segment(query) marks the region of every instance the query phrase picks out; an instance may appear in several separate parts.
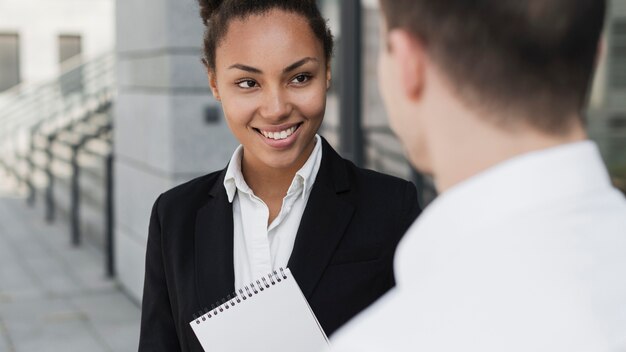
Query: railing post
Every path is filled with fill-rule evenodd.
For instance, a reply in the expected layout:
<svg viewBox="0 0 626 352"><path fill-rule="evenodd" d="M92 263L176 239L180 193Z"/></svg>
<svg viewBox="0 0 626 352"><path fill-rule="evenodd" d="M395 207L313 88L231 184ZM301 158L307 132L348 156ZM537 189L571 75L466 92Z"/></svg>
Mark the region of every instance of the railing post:
<svg viewBox="0 0 626 352"><path fill-rule="evenodd" d="M28 190L28 194L26 202L28 206L33 207L35 203L35 192L33 183L34 175L34 169L35 169L33 160L34 146L35 130L33 129L30 133L29 150L26 157L28 168L28 172L26 176L26 183Z"/></svg>
<svg viewBox="0 0 626 352"><path fill-rule="evenodd" d="M105 171L106 175L105 180L105 191L106 195L105 214L106 258L106 271L107 277L111 278L115 276L114 249L114 190L113 188L114 184L113 177L114 157L112 153L109 153L106 157L105 164Z"/></svg>
<svg viewBox="0 0 626 352"><path fill-rule="evenodd" d="M361 0L342 0L340 4L341 18L341 29L342 41L340 49L340 99L340 151L343 156L352 161L358 166L364 166L365 160L363 146L363 135L361 119L362 107L362 11Z"/></svg>
<svg viewBox="0 0 626 352"><path fill-rule="evenodd" d="M72 244L76 246L80 245L81 238L80 229L80 200L79 177L79 167L77 158L79 145L73 145L72 150L71 165L72 169L71 186L71 230Z"/></svg>
<svg viewBox="0 0 626 352"><path fill-rule="evenodd" d="M54 194L53 193L54 183L54 179L52 171L52 167L53 157L51 147L53 141L55 137L54 134L47 137L47 146L46 150L47 162L45 171L48 182L46 187L45 196L46 213L45 218L48 223L54 222L55 214Z"/></svg>

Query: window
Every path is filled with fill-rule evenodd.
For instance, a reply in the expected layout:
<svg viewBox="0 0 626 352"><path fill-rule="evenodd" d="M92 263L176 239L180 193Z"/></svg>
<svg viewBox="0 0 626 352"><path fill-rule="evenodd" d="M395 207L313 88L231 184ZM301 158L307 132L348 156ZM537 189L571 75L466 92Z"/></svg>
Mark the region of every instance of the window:
<svg viewBox="0 0 626 352"><path fill-rule="evenodd" d="M19 36L16 34L6 34L0 33L0 91L3 91L16 85L20 82L19 51Z"/></svg>
<svg viewBox="0 0 626 352"><path fill-rule="evenodd" d="M63 66L66 61L75 57L81 54L81 37L78 35L59 35L59 63L64 70L68 68ZM77 67L63 73L60 83L61 85L61 90L64 96L67 96L74 93L78 93L83 90L83 75L81 67Z"/></svg>
<svg viewBox="0 0 626 352"><path fill-rule="evenodd" d="M59 35L59 63L62 63L69 59L81 54L81 36L77 35Z"/></svg>
<svg viewBox="0 0 626 352"><path fill-rule="evenodd" d="M626 90L626 19L616 19L611 26L611 46L610 50L611 74L611 88L618 90Z"/></svg>

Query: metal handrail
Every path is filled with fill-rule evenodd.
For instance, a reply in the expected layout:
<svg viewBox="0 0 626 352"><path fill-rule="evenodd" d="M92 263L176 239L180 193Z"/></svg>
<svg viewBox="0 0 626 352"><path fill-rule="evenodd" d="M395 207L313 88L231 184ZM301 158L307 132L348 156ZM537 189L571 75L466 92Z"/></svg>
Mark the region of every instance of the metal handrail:
<svg viewBox="0 0 626 352"><path fill-rule="evenodd" d="M58 78L38 85L22 84L0 94L0 142L5 149L8 142L30 128L45 121L49 123L59 123L80 113L71 114L72 110L83 108L87 105L102 101L110 100L113 94L115 73L115 53L107 53L87 62L83 62L66 68Z"/></svg>
<svg viewBox="0 0 626 352"><path fill-rule="evenodd" d="M70 214L71 230L70 237L73 245L79 245L81 236L79 224L80 218L79 175L88 169L81 170L77 157L79 153L94 153L85 148L86 143L112 128L110 113L115 94L115 53L108 53L86 62L81 62L79 58L72 59L70 63L64 64L62 74L57 78L38 85L22 84L0 94L0 165L26 185L30 193L27 202L32 205L34 201L33 172L44 171L48 183L45 190L45 201L46 219L50 221L54 219L54 199L53 191L55 174L52 170L52 162L63 159L49 148L56 142L59 135L76 132L74 127L92 123L89 117L103 114L107 115L106 125L100 127L92 133L85 133L84 129L79 129L78 140L68 144L72 151L69 162L72 170L70 184ZM113 172L113 160L112 147L101 153L97 153L104 163L105 197L104 211L105 247L105 267L107 276L114 276L113 250ZM46 154L45 165L37 165L33 159L34 153L42 151ZM35 137L47 140L43 148L35 146ZM27 166L26 176L19 173L24 162Z"/></svg>

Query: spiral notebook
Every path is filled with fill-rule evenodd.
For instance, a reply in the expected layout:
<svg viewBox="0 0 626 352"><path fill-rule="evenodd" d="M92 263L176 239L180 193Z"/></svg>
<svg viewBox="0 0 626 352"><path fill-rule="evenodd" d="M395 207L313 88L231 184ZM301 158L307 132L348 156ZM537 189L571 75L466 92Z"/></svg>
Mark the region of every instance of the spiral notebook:
<svg viewBox="0 0 626 352"><path fill-rule="evenodd" d="M328 349L328 340L289 269L282 268L236 291L234 295L226 298L220 306L214 308L190 322L192 328L204 350L214 352L227 351L318 352Z"/></svg>

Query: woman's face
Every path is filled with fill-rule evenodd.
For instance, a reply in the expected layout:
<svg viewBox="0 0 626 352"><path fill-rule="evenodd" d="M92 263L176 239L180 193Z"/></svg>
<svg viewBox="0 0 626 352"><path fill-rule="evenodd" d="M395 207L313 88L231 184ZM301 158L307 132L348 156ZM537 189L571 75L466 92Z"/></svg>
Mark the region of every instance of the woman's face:
<svg viewBox="0 0 626 352"><path fill-rule="evenodd" d="M281 169L297 170L306 162L314 146L314 138L323 120L330 77L321 41L314 35L306 19L299 15L279 10L274 10L262 15L254 15L242 20L236 19L231 21L226 35L216 48L215 71L209 72L209 79L214 96L221 101L227 122L234 135L244 147L244 164Z"/></svg>

